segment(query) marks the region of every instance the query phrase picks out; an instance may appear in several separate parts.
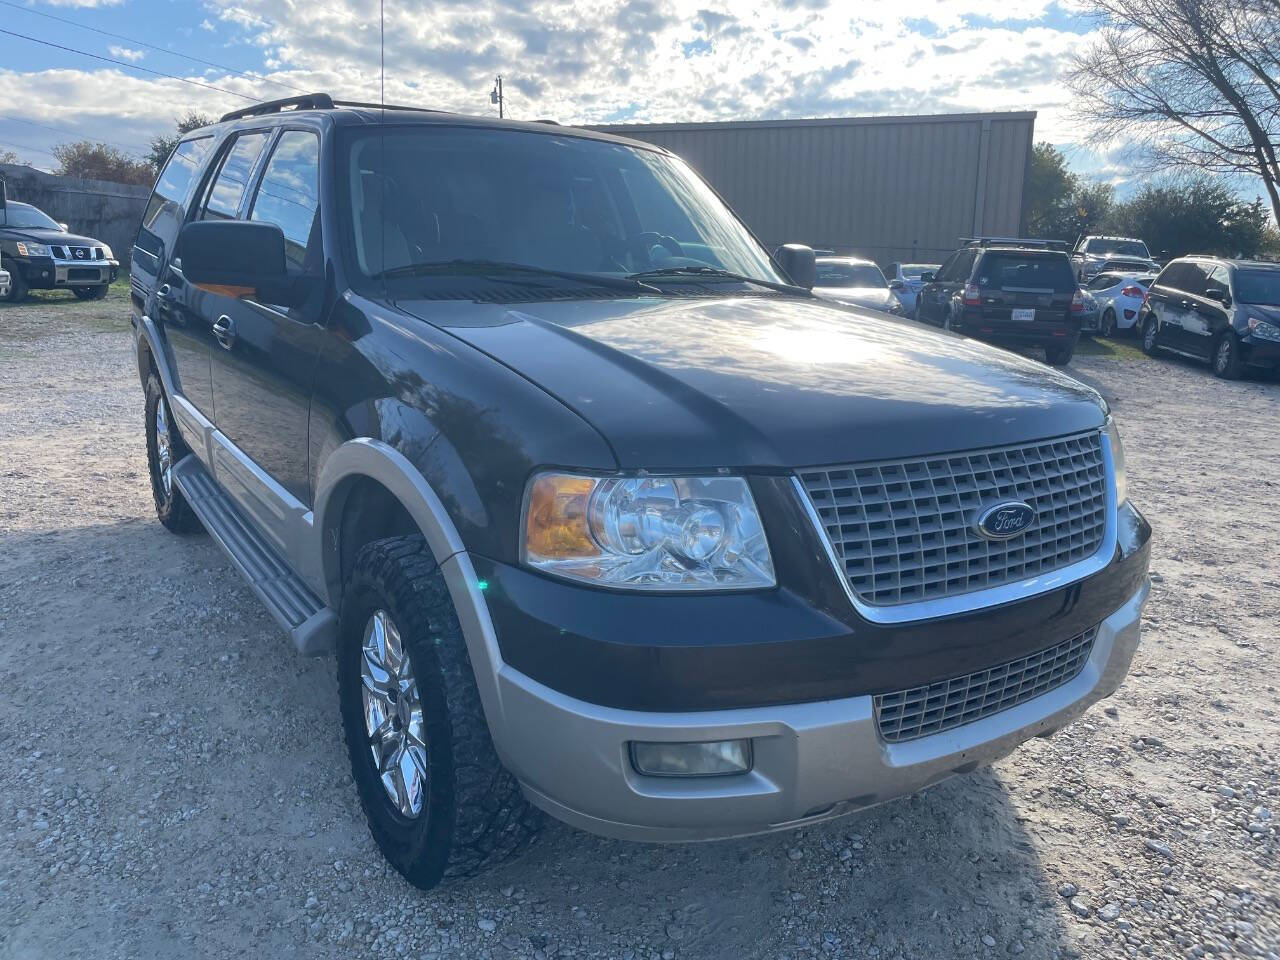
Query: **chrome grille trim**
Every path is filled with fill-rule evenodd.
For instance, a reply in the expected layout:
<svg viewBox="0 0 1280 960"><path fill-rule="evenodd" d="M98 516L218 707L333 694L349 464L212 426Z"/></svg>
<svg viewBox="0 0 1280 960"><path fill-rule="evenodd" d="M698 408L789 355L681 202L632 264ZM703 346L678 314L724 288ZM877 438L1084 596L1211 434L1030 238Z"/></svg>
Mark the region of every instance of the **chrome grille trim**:
<svg viewBox="0 0 1280 960"><path fill-rule="evenodd" d="M862 469L864 465L800 469L792 479L793 486L853 606L863 618L876 623L897 624L953 615L1019 600L1055 589L1096 573L1107 565L1114 555L1116 543L1116 512L1114 466L1109 438L1104 431L1089 431L1059 439L895 462L900 464L937 461L1039 447L1086 437L1096 437L1101 456L1102 478L1102 530L1099 546L1090 554L1052 569L1044 569L1023 578L958 592L891 604L873 604L858 593L847 574L844 561L837 552L826 523L802 478L807 475L837 470ZM883 463L870 463L868 467L881 467Z"/></svg>
<svg viewBox="0 0 1280 960"><path fill-rule="evenodd" d="M1039 652L1000 665L948 680L872 697L878 729L883 740L890 743L900 743L956 728L1011 708L1066 684L1079 675L1091 652L1099 627L1094 628Z"/></svg>

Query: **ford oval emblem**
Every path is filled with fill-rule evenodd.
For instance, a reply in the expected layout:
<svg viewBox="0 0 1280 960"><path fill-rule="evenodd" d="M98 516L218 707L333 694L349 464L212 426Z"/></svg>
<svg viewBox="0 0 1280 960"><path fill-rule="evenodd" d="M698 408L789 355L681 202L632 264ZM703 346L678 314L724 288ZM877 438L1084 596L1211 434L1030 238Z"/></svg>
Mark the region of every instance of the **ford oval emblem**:
<svg viewBox="0 0 1280 960"><path fill-rule="evenodd" d="M978 516L976 525L979 533L984 537L991 540L1006 540L1017 536L1029 529L1036 519L1036 511L1027 503L1020 501L1004 501L985 508Z"/></svg>

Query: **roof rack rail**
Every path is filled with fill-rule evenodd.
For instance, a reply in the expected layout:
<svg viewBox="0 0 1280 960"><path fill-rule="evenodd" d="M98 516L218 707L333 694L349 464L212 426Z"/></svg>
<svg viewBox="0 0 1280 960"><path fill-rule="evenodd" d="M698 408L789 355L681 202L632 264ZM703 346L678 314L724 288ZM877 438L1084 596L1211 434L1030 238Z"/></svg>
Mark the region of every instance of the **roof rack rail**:
<svg viewBox="0 0 1280 960"><path fill-rule="evenodd" d="M1065 241L1031 238L999 237L960 237L960 243L965 246L1008 246L1038 249L1048 249L1065 251L1068 246Z"/></svg>
<svg viewBox="0 0 1280 960"><path fill-rule="evenodd" d="M428 112L434 113L443 112L432 108L411 105L389 104L341 100L334 100L331 104L335 107L350 107L370 109L377 109L407 111Z"/></svg>
<svg viewBox="0 0 1280 960"><path fill-rule="evenodd" d="M280 112L286 108L303 109L331 109L335 106L332 99L327 93L314 93L301 96L262 102L243 108L229 112L221 116L220 122L248 117Z"/></svg>

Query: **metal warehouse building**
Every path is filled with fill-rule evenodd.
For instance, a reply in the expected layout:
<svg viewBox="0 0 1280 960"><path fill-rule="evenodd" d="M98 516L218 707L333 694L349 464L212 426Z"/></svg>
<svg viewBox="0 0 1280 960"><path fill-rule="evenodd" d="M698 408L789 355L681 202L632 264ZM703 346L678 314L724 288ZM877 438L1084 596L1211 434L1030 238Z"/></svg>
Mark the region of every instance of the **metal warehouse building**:
<svg viewBox="0 0 1280 960"><path fill-rule="evenodd" d="M957 246L958 237L980 235L1018 236L1023 228L1023 200L1033 140L1034 112L700 123L607 125L594 128L657 144L685 158L722 194L767 246L791 241L866 256L883 264L896 260L936 262Z"/></svg>

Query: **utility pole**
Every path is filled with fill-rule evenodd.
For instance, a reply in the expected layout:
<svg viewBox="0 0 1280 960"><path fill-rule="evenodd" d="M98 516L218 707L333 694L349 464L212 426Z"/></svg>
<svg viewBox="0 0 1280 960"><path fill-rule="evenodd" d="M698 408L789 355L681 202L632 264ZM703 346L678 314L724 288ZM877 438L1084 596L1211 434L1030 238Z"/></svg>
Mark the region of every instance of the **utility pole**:
<svg viewBox="0 0 1280 960"><path fill-rule="evenodd" d="M498 105L500 118L504 118L504 106L503 83L501 75L498 75L495 79L495 85L490 95L491 103Z"/></svg>

